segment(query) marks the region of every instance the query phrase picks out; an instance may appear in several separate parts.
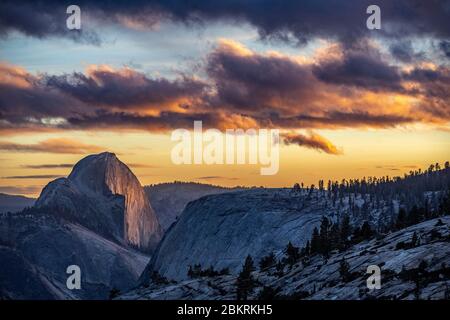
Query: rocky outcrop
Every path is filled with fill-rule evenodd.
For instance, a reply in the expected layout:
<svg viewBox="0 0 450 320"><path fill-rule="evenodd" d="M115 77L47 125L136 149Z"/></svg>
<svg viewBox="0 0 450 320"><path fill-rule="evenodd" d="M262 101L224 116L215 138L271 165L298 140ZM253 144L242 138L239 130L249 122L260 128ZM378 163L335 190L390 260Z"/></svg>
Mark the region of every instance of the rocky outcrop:
<svg viewBox="0 0 450 320"><path fill-rule="evenodd" d="M212 266L216 271L227 267L233 275L237 273L247 255L251 255L256 261L273 251L278 252L284 250L289 241L297 247L303 247L311 237L314 228L319 226L321 220L324 216L333 222L340 221L343 216L348 216L355 227L360 227L364 221L369 222L372 228L382 232L395 219L399 201L395 200L390 203L381 201L377 204L372 196L347 194L337 201L326 190L301 190L282 188L284 189L253 189L206 196L188 204L178 220L166 233L142 277L143 282L148 281L151 274L157 272L164 277L178 281L186 279L189 266L200 264L204 270Z"/></svg>
<svg viewBox="0 0 450 320"><path fill-rule="evenodd" d="M342 252L333 251L327 259L319 255L315 255L306 260L300 261L292 266L284 265L281 270L275 266L262 271L258 270L251 273L257 284L248 299L277 299L342 300L380 299L423 300L441 300L450 298L450 217L447 216L426 221L389 234L383 237L359 243ZM236 275L227 275L183 280L178 282L159 283L151 281L140 287L120 296L119 299L142 300L146 299L167 300L195 299L206 300L226 300L236 299ZM378 265L381 270L381 289L368 289L367 284L368 275L367 270L369 265ZM348 266L348 275L344 278L339 266L344 258ZM277 259L283 259L283 252L277 251ZM418 240L414 245L409 245L415 235Z"/></svg>
<svg viewBox="0 0 450 320"><path fill-rule="evenodd" d="M148 261L149 257L132 249L117 244L104 238L84 227L68 222L42 210L32 209L22 213L4 215L0 216L0 297L6 299L108 299L112 289L124 291L135 286L138 278ZM81 289L69 290L65 284L69 276L66 272L69 265L76 265L80 267L81 273Z"/></svg>
<svg viewBox="0 0 450 320"><path fill-rule="evenodd" d="M291 193L290 189L254 189L206 196L188 204L178 221L167 231L145 272L142 277L142 281L148 281L150 274L155 270L162 276L176 280L186 279L189 265L201 264L204 268L212 266L217 270L224 268L229 268L231 272L237 272L246 256L250 254L256 258L262 257L271 251L283 249L290 240L296 245L302 246L309 238L315 226L319 224L324 213L332 217L336 212L324 210L323 197L310 199L305 195L296 195Z"/></svg>
<svg viewBox="0 0 450 320"><path fill-rule="evenodd" d="M162 237L162 229L146 195L138 180L131 170L112 153L103 153L88 156L77 163L68 177L55 180L47 185L36 202L36 208L47 208L51 212L73 222L79 223L99 234L120 243L124 243L145 251L152 251Z"/></svg>

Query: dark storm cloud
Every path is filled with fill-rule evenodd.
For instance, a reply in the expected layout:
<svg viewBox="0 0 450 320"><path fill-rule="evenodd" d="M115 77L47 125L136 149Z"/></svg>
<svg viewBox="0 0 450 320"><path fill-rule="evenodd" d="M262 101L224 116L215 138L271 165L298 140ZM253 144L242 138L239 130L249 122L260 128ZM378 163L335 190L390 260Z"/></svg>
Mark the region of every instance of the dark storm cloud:
<svg viewBox="0 0 450 320"><path fill-rule="evenodd" d="M335 84L362 87L373 90L386 90L401 91L401 78L400 73L397 67L391 65L386 61L372 51L368 51L344 52L344 58L330 61L317 66L313 69L315 74L322 81Z"/></svg>
<svg viewBox="0 0 450 320"><path fill-rule="evenodd" d="M74 112L80 112L83 105L81 102L62 93L58 89L53 89L42 83L39 78L16 66L4 63L0 63L0 118L16 124L26 122L31 122L37 119L45 117L63 117Z"/></svg>
<svg viewBox="0 0 450 320"><path fill-rule="evenodd" d="M236 109L260 109L270 108L279 102L288 106L300 101L305 102L318 96L312 87L317 83L312 74L309 66L303 66L286 57L270 56L251 54L241 54L235 43L223 43L209 55L206 68L209 76L214 82L218 93L214 98L216 103L223 104Z"/></svg>
<svg viewBox="0 0 450 320"><path fill-rule="evenodd" d="M438 69L422 68L418 67L411 70L411 71L404 74L404 78L407 80L419 82L423 83L426 82L446 82L450 85L450 69L444 69L446 68Z"/></svg>
<svg viewBox="0 0 450 320"><path fill-rule="evenodd" d="M165 131L180 128L192 129L194 121L203 121L203 128L217 128L221 129L249 127L288 128L292 129L297 128L337 128L362 127L385 128L394 127L398 125L412 123L418 120L414 118L406 116L382 114L383 115L370 114L366 112L341 112L337 111L331 112L326 112L321 116L305 115L301 115L289 117L282 117L272 114L267 116L261 115L248 116L247 118L253 121L246 125L235 121L231 114L220 114L212 112L208 113L187 113L164 112L157 116L150 116L128 113L112 113L103 111L94 116L83 116L68 119L68 125L64 128L81 129L132 129L154 131Z"/></svg>
<svg viewBox="0 0 450 320"><path fill-rule="evenodd" d="M450 41L442 41L439 43L439 47L443 53L447 58L450 58Z"/></svg>
<svg viewBox="0 0 450 320"><path fill-rule="evenodd" d="M20 122L20 117L25 114L30 118L51 117L58 117L65 116L70 113L79 111L82 104L78 101L66 96L55 90L49 90L49 88L45 88L38 85L32 85L29 87L20 87L9 84L0 83L0 102L1 118L6 118L13 122Z"/></svg>
<svg viewBox="0 0 450 320"><path fill-rule="evenodd" d="M389 48L391 53L393 57L402 62L409 63L414 62L415 60L423 58L423 53L421 52L415 52L411 41L407 40L409 41L399 41L392 44Z"/></svg>
<svg viewBox="0 0 450 320"><path fill-rule="evenodd" d="M148 115L141 115L136 113L122 112L109 112L101 110L92 116L81 116L68 118L68 124L67 128L98 129L105 129L109 128L122 129L132 129L154 131L165 131L178 128L192 129L194 121L202 121L204 126L213 128L222 127L222 121L225 120L215 113L188 113L166 112L162 112L158 115L154 116Z"/></svg>
<svg viewBox="0 0 450 320"><path fill-rule="evenodd" d="M394 127L398 125L406 124L414 122L418 120L412 117L392 114L372 114L362 111L345 112L337 111L328 111L319 116L311 115L300 115L288 117L281 117L277 114L271 114L267 119L260 119L260 124L265 125L270 124L275 127L288 128L333 128L356 127L362 127L385 128Z"/></svg>
<svg viewBox="0 0 450 320"><path fill-rule="evenodd" d="M372 32L366 28L366 8L374 2L367 0L350 1L346 0L329 1L325 0L235 0L223 1L195 0L187 1L183 0L93 1L80 0L76 2L89 17L103 23L120 23L126 26L130 21L145 27L152 27L159 20L163 19L192 24L205 25L216 20L246 22L256 27L262 38L295 39L296 42L303 43L314 37L329 37L341 39L346 42ZM450 35L449 21L450 9L450 0L437 0L433 1L423 0L379 0L375 3L381 8L383 27L378 34L393 37L401 37L415 35L423 35L447 39ZM90 35L75 35L65 29L65 8L71 3L67 1L48 0L44 1L19 1L3 0L0 6L0 26L4 34L13 29L29 35L40 37L52 35L73 37L79 39Z"/></svg>
<svg viewBox="0 0 450 320"><path fill-rule="evenodd" d="M351 48L332 45L325 54L307 61L277 53L260 54L249 50L238 43L228 40L222 40L204 61L205 80L198 80L194 77L183 76L175 80L160 78L155 79L128 68L116 70L106 66L90 66L86 72L60 76L43 75L34 76L15 66L0 64L0 130L8 132L42 129L131 130L164 131L180 128L192 128L194 120L202 120L205 127L222 129L261 127L287 129L304 128L345 128L360 127L387 128L419 122L428 123L443 123L450 120L450 110L448 103L450 96L450 69L444 66L402 69L389 63L379 51L355 46ZM397 103L398 95L402 103Z"/></svg>
<svg viewBox="0 0 450 320"><path fill-rule="evenodd" d="M450 68L442 66L440 68L434 69L415 68L410 72L405 74L405 79L418 83L420 86L413 93L420 97L423 97L420 102L416 107L416 109L420 110L429 116L435 119L450 119L450 108L449 104L450 98Z"/></svg>
<svg viewBox="0 0 450 320"><path fill-rule="evenodd" d="M450 68L442 66L440 68L434 69L416 68L412 70L404 75L405 80L414 82L421 85L417 88L410 91L417 96L423 96L420 104L415 108L434 118L439 119L450 119L450 109L449 105L450 97Z"/></svg>
<svg viewBox="0 0 450 320"><path fill-rule="evenodd" d="M86 103L93 104L97 106L115 106L125 108L131 108L148 107L152 105L160 106L166 104L176 102L184 98L190 99L201 94L205 87L204 83L198 80L184 77L171 81L164 78L150 78L141 73L129 69L115 70L107 70L98 68L88 71L88 75L81 73L74 73L69 75L55 76L47 76L45 80L46 86L50 88L55 88L64 93Z"/></svg>
<svg viewBox="0 0 450 320"><path fill-rule="evenodd" d="M143 109L168 110L178 107L186 111L190 104L200 98L206 86L202 81L184 77L174 80L170 80L163 78L152 79L141 73L128 69L115 70L96 67L91 67L86 74L78 73L58 76L44 75L38 78L15 66L0 63L0 77L4 76L3 81L0 81L0 120L4 120L0 125L1 129L18 130L23 126L28 127L32 126L53 128L60 126L69 118L88 118L102 112L101 108L109 109L130 110ZM156 121L151 122L156 126Z"/></svg>
<svg viewBox="0 0 450 320"><path fill-rule="evenodd" d="M0 35L5 35L12 31L18 31L26 35L40 38L44 38L50 36L59 36L69 38L78 42L84 42L99 45L101 41L98 35L93 31L83 30L69 30L66 25L66 20L68 16L66 13L66 9L71 3L63 1L5 1L0 2Z"/></svg>

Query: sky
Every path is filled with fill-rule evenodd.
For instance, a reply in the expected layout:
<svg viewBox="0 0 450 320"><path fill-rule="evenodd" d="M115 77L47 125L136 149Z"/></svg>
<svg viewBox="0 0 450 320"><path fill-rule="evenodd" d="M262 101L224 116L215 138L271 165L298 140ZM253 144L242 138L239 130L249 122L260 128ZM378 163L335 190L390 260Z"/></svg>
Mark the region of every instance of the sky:
<svg viewBox="0 0 450 320"><path fill-rule="evenodd" d="M368 30L366 9L373 1L326 0L304 1L247 0L209 1L87 1L5 1L0 6L0 192L36 197L49 181L69 174L73 165L86 155L106 151L113 152L132 169L143 185L178 180L229 186L239 185L276 187L291 186L295 183L316 184L319 179L341 180L375 176L397 176L450 160L450 1L401 0L397 1L375 1L380 9L381 29ZM261 176L259 164L223 165L175 165L171 159L171 151L176 144L171 138L172 131L181 128L192 130L195 120L203 122L204 129L279 129L279 171L274 175ZM68 30L66 7L75 3L81 8L81 30Z"/></svg>

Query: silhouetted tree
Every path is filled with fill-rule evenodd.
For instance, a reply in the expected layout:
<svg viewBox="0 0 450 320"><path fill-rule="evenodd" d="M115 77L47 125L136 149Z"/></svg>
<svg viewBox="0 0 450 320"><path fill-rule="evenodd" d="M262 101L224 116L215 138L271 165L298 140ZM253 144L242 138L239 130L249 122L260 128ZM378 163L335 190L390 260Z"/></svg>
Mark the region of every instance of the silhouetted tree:
<svg viewBox="0 0 450 320"><path fill-rule="evenodd" d="M351 235L352 229L350 223L350 218L348 215L344 215L344 217L342 219L340 226L340 245L342 249L348 248L347 247L347 246L349 239Z"/></svg>
<svg viewBox="0 0 450 320"><path fill-rule="evenodd" d="M279 287L275 289L269 286L264 286L263 288L258 295L258 300L266 301L275 300L280 291Z"/></svg>
<svg viewBox="0 0 450 320"><path fill-rule="evenodd" d="M311 242L311 254L314 254L319 253L320 241L318 228L314 228L312 235Z"/></svg>
<svg viewBox="0 0 450 320"><path fill-rule="evenodd" d="M339 265L339 271L342 281L345 282L349 281L350 277L350 266L344 257L343 257Z"/></svg>
<svg viewBox="0 0 450 320"><path fill-rule="evenodd" d="M396 222L396 229L400 230L401 229L406 227L407 225L407 216L406 212L404 208L400 208L399 211Z"/></svg>
<svg viewBox="0 0 450 320"><path fill-rule="evenodd" d="M411 243L411 247L415 247L419 245L419 240L416 232L414 232L412 238Z"/></svg>
<svg viewBox="0 0 450 320"><path fill-rule="evenodd" d="M275 255L272 251L270 254L262 258L259 264L261 272L262 271L269 268L274 266L276 263Z"/></svg>
<svg viewBox="0 0 450 320"><path fill-rule="evenodd" d="M311 248L310 241L308 240L304 248L302 248L301 252L301 256L309 256L311 252Z"/></svg>
<svg viewBox="0 0 450 320"><path fill-rule="evenodd" d="M327 217L323 216L322 219L320 227L319 244L318 252L323 255L328 256L328 252L329 253L331 248L329 238L329 234L330 222Z"/></svg>
<svg viewBox="0 0 450 320"><path fill-rule="evenodd" d="M109 299L112 300L118 296L119 296L120 292L120 290L114 287L110 290L109 295Z"/></svg>
<svg viewBox="0 0 450 320"><path fill-rule="evenodd" d="M237 277L236 284L237 300L247 300L248 294L252 292L254 288L256 283L251 273L254 271L254 265L252 257L248 255L244 263L242 270L239 274L238 279Z"/></svg>
<svg viewBox="0 0 450 320"><path fill-rule="evenodd" d="M300 256L299 248L295 247L291 242L289 242L285 250L286 259L286 263L287 263L292 266L293 265L299 260Z"/></svg>
<svg viewBox="0 0 450 320"><path fill-rule="evenodd" d="M365 221L361 227L361 234L362 240L367 240L371 239L374 235L374 233L372 229L367 221Z"/></svg>

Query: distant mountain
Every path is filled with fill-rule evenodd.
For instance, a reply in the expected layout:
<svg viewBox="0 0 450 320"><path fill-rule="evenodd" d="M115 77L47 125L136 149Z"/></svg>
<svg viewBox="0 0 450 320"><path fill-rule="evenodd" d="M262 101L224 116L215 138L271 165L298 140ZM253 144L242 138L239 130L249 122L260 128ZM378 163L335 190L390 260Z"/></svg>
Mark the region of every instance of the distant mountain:
<svg viewBox="0 0 450 320"><path fill-rule="evenodd" d="M238 190L241 188L228 188L206 184L187 182L175 182L171 183L163 183L143 187L158 217L160 223L163 229L167 230L172 223L178 218L187 204L192 201L206 195L222 193Z"/></svg>
<svg viewBox="0 0 450 320"><path fill-rule="evenodd" d="M262 270L258 267L258 260L254 260L256 270L251 274L256 283L254 290L249 294L248 299L253 300L292 299L337 300L386 299L424 300L445 299L450 298L450 216L429 220L386 235L382 237L359 243L342 252L333 251L328 258L317 255L307 259L303 259L291 266L286 264L274 265ZM147 284L122 295L117 299L130 300L140 299L165 300L199 299L204 300L236 300L236 274L225 275L206 276L169 283L160 278L159 281L151 281ZM379 266L381 270L381 288L377 290L368 290L367 281L370 274L366 272L369 265ZM276 258L281 260L284 252L279 252ZM416 236L416 243L412 244Z"/></svg>
<svg viewBox="0 0 450 320"><path fill-rule="evenodd" d="M22 196L18 195L12 195L0 193L0 213L7 212L15 212L23 210L24 208L33 206L35 202L35 199Z"/></svg>
<svg viewBox="0 0 450 320"><path fill-rule="evenodd" d="M46 208L70 221L78 223L101 235L118 242L128 244L145 251L150 251L155 248L162 236L162 231L157 218L144 191L138 180L128 167L123 163L112 153L102 153L95 155L91 155L78 162L74 167L68 178L61 178L49 183L43 190L35 205L39 208Z"/></svg>

